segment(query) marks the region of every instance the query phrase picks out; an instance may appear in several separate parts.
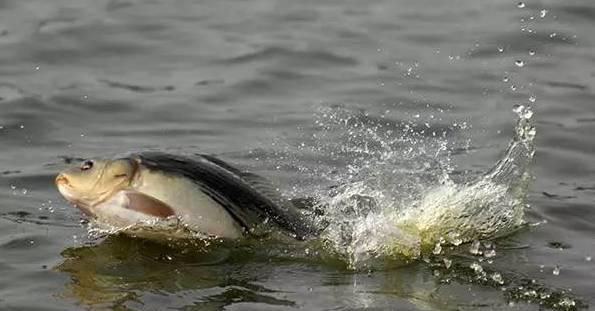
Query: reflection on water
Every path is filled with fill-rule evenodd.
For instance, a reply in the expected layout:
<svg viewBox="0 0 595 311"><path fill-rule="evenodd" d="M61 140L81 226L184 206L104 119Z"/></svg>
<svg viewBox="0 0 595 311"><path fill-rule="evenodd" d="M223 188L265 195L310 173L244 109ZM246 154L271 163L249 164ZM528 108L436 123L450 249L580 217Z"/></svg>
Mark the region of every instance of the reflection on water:
<svg viewBox="0 0 595 311"><path fill-rule="evenodd" d="M254 308L274 309L274 306L304 307L303 295L312 295L313 290L331 289L328 298L333 302L347 299L353 306L368 307L379 307L395 299L397 304L404 307L414 306L426 310L440 310L461 302L467 290L443 290L444 285L472 286L478 290L494 288L502 297L511 303L534 303L556 309L564 310L584 307L584 303L568 291L552 288L501 267L502 271L490 266L481 267L476 260L494 260L489 253L470 255L467 251L468 246L446 249L442 255L426 258L424 262L403 266L385 261L374 270L360 272L346 270L344 264L319 252L315 245L297 244L271 240L215 241L193 240L162 243L120 235L115 235L93 245L69 248L62 252L65 261L53 268L57 271L67 273L70 277L61 296L78 301L93 308L135 309L149 303L154 308L179 308L183 310L224 310L226 306L236 305ZM277 278L293 277L298 278L316 271L320 279L305 278L301 286L293 287L282 285L277 288L264 285L268 282L275 284ZM479 249L485 251L496 245L487 243ZM498 308L490 299L486 305ZM381 298L387 295L392 299Z"/></svg>
<svg viewBox="0 0 595 311"><path fill-rule="evenodd" d="M54 269L65 272L71 276L71 281L66 287L69 295L73 295L84 304L95 306L103 305L112 307L123 306L127 303L137 301L146 293L164 296L191 291L206 290L193 297L189 296L187 302L195 306L202 306L208 309L218 310L229 304L241 302L260 302L272 305L292 305L293 302L272 297L267 294L276 292L256 284L259 280L266 277L267 270L254 263L254 254L248 246L226 244L222 242L197 240L177 243L174 247L151 241L120 236L111 236L97 245L67 249L62 254L66 260ZM162 307L168 307L166 301Z"/></svg>

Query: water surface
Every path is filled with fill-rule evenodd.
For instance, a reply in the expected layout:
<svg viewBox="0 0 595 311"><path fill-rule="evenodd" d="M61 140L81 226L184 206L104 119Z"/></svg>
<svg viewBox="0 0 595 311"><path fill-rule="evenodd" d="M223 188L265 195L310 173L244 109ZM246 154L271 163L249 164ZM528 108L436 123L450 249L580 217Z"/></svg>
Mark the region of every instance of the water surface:
<svg viewBox="0 0 595 311"><path fill-rule="evenodd" d="M560 294L568 303L557 309L595 304L594 267L595 232L593 166L595 118L595 60L593 56L595 4L588 0L507 2L503 1L310 1L268 0L248 1L64 1L4 0L0 2L0 272L0 308L19 310L109 309L156 310L167 308L189 310L354 310L368 309L433 310L504 309L539 310L544 299L531 297L532 292ZM515 104L532 104L537 131L536 152L526 218L531 225L498 242L494 259L480 263L485 271L498 271L511 286L524 287L521 291L504 291L496 284L482 282L470 266L480 259L463 246L453 258L454 276L439 263L419 261L404 266L387 264L371 271L350 270L342 260L322 254L311 254L298 246L270 241L266 244L164 246L148 241L115 236L99 242L87 239L87 229L80 224L80 214L62 200L52 184L54 174L72 159L142 150L211 153L273 179L287 195L298 197L333 186L328 174L350 172L346 164L361 163L362 153L350 152L349 126L330 126L326 109L337 109L371 126L380 120L396 134L408 123L446 135L447 149L435 161L452 165L452 178L470 176L488 170L501 155L511 137L516 116L510 111ZM423 147L435 151L436 146L424 140ZM339 158L330 151L344 151Z"/></svg>

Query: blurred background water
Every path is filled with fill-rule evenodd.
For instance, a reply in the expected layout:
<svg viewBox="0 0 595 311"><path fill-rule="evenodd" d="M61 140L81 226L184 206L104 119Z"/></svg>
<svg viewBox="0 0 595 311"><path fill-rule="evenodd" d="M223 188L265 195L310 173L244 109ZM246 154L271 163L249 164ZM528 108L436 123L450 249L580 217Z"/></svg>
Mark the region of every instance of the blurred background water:
<svg viewBox="0 0 595 311"><path fill-rule="evenodd" d="M389 310L540 309L540 300L503 294L502 288L454 277L447 281L425 262L371 271L350 271L330 261L308 259L281 246L273 254L254 247L216 247L206 252L187 254L145 241L116 237L87 247L86 230L79 222L80 214L62 200L52 184L54 174L70 159L150 149L174 152L211 152L271 178L287 193L300 194L325 183L313 170L337 166L330 155L299 147L310 142L326 107L339 107L367 120L386 119L395 129L412 120L446 132L455 173L489 170L510 140L515 117L510 111L514 104L532 104L538 133L527 220L532 225L506 239L512 247L500 249L490 267L507 274L568 292L578 307L595 304L595 215L593 208L595 189L593 158L595 121L595 2L584 0L563 1L539 0L522 2L474 0L433 1L405 0L338 1L140 0L80 1L0 0L0 307L7 310L56 310L98 308L160 310L167 308L186 310Z"/></svg>

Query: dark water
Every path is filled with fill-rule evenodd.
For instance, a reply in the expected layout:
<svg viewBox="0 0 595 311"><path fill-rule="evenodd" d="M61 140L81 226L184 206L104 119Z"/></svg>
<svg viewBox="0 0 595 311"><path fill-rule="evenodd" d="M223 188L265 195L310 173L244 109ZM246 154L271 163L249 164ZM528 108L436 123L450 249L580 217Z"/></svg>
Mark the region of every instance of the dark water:
<svg viewBox="0 0 595 311"><path fill-rule="evenodd" d="M595 2L589 1L452 1L270 1L159 1L46 1L0 0L0 310L118 309L147 310L179 309L184 310L488 310L501 309L538 310L544 306L562 309L587 307L595 303L595 215L594 210L595 188L593 159L595 120ZM67 159L150 149L163 151L212 153L272 178L287 193L298 195L327 185L315 172L342 168L330 154L299 147L311 143L327 106L370 120L383 116L396 132L404 122L419 120L434 129L443 129L452 151L453 176L464 171L484 172L497 160L513 133L513 104L529 104L532 97L537 129L536 154L526 219L531 225L500 241L493 263L482 262L483 269L500 272L509 288L478 280L468 269L469 254L453 260L453 275L421 260L404 266L387 265L372 271L350 271L339 259L324 255L308 256L297 246L265 242L177 247L124 237L112 237L100 242L89 241L78 212L62 201L51 180ZM342 130L333 127L326 137L344 137ZM534 298L533 289L538 295L550 293L558 300Z"/></svg>

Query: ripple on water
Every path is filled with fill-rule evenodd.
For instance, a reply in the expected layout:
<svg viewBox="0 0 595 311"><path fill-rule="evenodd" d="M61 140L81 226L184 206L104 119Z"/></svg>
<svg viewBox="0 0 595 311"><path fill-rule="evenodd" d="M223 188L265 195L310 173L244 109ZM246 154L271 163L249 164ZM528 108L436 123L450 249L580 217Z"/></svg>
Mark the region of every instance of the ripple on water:
<svg viewBox="0 0 595 311"><path fill-rule="evenodd" d="M150 93L162 91L174 91L175 87L170 85L166 86L161 86L157 87L151 86L143 86L134 84L118 82L105 79L99 79L98 81L105 84L111 88L128 90L128 91L140 93Z"/></svg>
<svg viewBox="0 0 595 311"><path fill-rule="evenodd" d="M47 237L38 235L23 235L19 236L5 237L0 241L0 249L8 250L13 249L29 249L34 248L36 243L38 244L51 243L51 242Z"/></svg>
<svg viewBox="0 0 595 311"><path fill-rule="evenodd" d="M592 6L586 5L579 5L573 4L569 5L565 4L554 4L551 10L556 12L556 14L562 15L566 14L570 15L570 18L579 18L589 22L592 22L595 18L595 10Z"/></svg>
<svg viewBox="0 0 595 311"><path fill-rule="evenodd" d="M3 83L1 84L0 85L0 107L2 106L2 102L8 102L20 99L26 96L26 92L15 85Z"/></svg>
<svg viewBox="0 0 595 311"><path fill-rule="evenodd" d="M358 62L353 58L339 55L328 51L316 50L299 50L282 47L269 47L258 51L226 59L220 61L221 63L230 65L237 64L246 64L256 62L261 62L265 61L268 63L273 60L277 60L288 66L294 67L315 68L329 66L354 66Z"/></svg>
<svg viewBox="0 0 595 311"><path fill-rule="evenodd" d="M543 283L568 288L593 304L593 263L585 259L593 248L592 186L593 112L591 50L594 9L592 1L526 3L522 9L513 3L464 0L456 4L433 1L308 1L308 6L291 0L259 1L200 1L78 0L32 1L0 0L0 98L0 171L10 172L0 177L0 309L158 309L165 308L258 309L450 309L539 309L556 302L561 310L581 303L567 292L556 300L535 299L535 294L547 296L558 292ZM469 253L469 244L458 249L439 243L436 268L431 258L399 269L388 268L386 257L378 258L378 271L346 271L345 259L320 255L321 248L270 244L266 241L211 249L210 254L191 254L197 247L170 248L132 240L99 239L72 251L74 236L88 233L78 226L79 213L59 198L50 176L60 168L55 155L90 155L125 152L138 146L182 152L195 148L224 154L256 170L282 179L288 193L317 194L311 189L336 193L364 177L367 187L384 186L384 195L418 190L439 179L433 167L451 163L444 158L453 155L475 171L491 162L510 131L498 125L512 121L502 107L527 101L530 93L538 95L539 143L530 221L549 220L515 234L515 250L496 244L497 257L481 244L482 255ZM363 110L349 125L362 125L362 132L329 125L328 121L310 125L319 102L334 103ZM445 132L450 143L443 154L439 145L427 146L433 132ZM391 140L369 129L383 124L384 131L408 132ZM371 217L352 226L376 228L382 217ZM449 128L453 120L470 122L475 129ZM55 212L38 208L50 199L57 201ZM27 238L45 237L27 249ZM379 238L371 243L362 238L358 247L384 242ZM273 146L267 145L267 134L279 138ZM513 65L517 58L528 63L522 69ZM444 119L420 121L431 113ZM391 158L396 152L412 161ZM392 111L385 119L379 117L386 108ZM560 275L552 275L555 264L560 266ZM471 133L474 138L468 145L465 140ZM464 177L470 172L452 171ZM330 126L327 134L317 130ZM499 135L483 135L500 130ZM459 250L462 256L449 256Z"/></svg>
<svg viewBox="0 0 595 311"><path fill-rule="evenodd" d="M506 46L507 55L510 53L521 55L526 53L531 50L538 50L547 51L551 46L568 45L575 45L576 41L571 34L560 30L541 29L537 32L528 34L519 32L515 30L508 33L499 35L491 39L485 40L492 43L484 44L471 50L468 56L471 58L483 58L502 57L502 53L497 47ZM550 33L556 33L556 36L551 36Z"/></svg>

